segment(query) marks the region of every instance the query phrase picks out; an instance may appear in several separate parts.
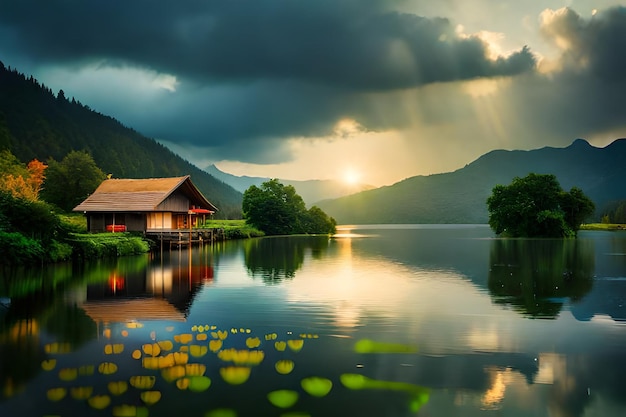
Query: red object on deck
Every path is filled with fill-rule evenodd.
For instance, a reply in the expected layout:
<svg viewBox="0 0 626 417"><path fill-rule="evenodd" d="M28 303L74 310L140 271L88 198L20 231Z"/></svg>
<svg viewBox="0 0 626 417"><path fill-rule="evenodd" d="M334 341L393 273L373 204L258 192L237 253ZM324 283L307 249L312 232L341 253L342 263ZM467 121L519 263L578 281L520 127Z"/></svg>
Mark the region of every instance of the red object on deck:
<svg viewBox="0 0 626 417"><path fill-rule="evenodd" d="M212 211L205 209L195 208L193 208L189 210L190 213L199 214L212 214Z"/></svg>
<svg viewBox="0 0 626 417"><path fill-rule="evenodd" d="M107 225L105 229L109 232L126 232L126 225Z"/></svg>

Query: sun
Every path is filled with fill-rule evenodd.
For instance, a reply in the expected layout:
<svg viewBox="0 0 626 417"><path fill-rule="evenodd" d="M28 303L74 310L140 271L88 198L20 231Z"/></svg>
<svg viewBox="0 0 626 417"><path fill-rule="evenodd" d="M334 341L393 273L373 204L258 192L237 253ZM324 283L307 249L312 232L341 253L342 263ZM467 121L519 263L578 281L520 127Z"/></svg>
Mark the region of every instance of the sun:
<svg viewBox="0 0 626 417"><path fill-rule="evenodd" d="M359 182L360 178L360 176L359 172L351 168L349 168L343 171L343 182L349 185L355 185Z"/></svg>

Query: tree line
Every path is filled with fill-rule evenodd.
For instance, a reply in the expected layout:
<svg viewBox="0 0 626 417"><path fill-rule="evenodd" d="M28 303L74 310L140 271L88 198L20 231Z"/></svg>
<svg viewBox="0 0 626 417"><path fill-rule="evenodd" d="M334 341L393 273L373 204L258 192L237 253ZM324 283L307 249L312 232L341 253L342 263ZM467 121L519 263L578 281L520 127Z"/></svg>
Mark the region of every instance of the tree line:
<svg viewBox="0 0 626 417"><path fill-rule="evenodd" d="M336 230L336 221L325 213L316 205L307 210L304 201L291 184L286 186L275 179L263 183L260 187L253 185L244 192L242 210L247 223L269 235L314 234L334 234Z"/></svg>
<svg viewBox="0 0 626 417"><path fill-rule="evenodd" d="M46 162L51 159L61 161L70 151L85 151L105 173L110 173L119 178L146 178L191 175L195 185L219 210L214 217L228 219L241 219L242 194L177 155L163 145L124 125L115 119L97 112L60 90L56 95L47 87L32 77L28 77L0 62L0 146L0 150L9 149L21 162L36 159Z"/></svg>

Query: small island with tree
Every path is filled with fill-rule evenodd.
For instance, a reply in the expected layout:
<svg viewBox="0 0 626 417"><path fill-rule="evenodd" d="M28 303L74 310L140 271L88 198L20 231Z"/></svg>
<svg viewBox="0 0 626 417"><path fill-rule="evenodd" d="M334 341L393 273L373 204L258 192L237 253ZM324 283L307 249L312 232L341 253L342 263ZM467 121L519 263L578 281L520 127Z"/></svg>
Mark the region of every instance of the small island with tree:
<svg viewBox="0 0 626 417"><path fill-rule="evenodd" d="M276 179L273 179L264 183L259 187L253 185L246 190L243 197L242 209L246 223L262 231L267 235L316 234L334 234L336 230L336 221L316 206L312 206L308 211L301 196L297 194L295 188L290 185L285 186Z"/></svg>
<svg viewBox="0 0 626 417"><path fill-rule="evenodd" d="M555 175L530 173L525 178L515 177L510 185L496 185L487 201L489 216L489 225L496 234L511 237L575 237L584 220L594 214L595 204L579 188L574 187L568 192L563 190Z"/></svg>

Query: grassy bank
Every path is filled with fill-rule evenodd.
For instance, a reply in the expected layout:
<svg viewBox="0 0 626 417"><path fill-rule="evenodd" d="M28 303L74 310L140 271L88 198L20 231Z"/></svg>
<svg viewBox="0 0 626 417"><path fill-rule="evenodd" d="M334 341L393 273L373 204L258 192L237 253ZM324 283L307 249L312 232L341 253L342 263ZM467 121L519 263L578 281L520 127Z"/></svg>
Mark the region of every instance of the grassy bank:
<svg viewBox="0 0 626 417"><path fill-rule="evenodd" d="M74 259L92 259L121 256L134 255L148 252L150 249L150 245L142 236L129 233L113 233L85 234L71 233L66 242L72 246Z"/></svg>
<svg viewBox="0 0 626 417"><path fill-rule="evenodd" d="M581 230L604 230L608 231L621 230L626 230L626 224L599 223L593 223L589 224L583 224L580 229Z"/></svg>
<svg viewBox="0 0 626 417"><path fill-rule="evenodd" d="M224 235L226 240L251 238L264 236L263 232L250 226L243 220L210 220L203 224L203 227L214 228L220 228L224 230Z"/></svg>

